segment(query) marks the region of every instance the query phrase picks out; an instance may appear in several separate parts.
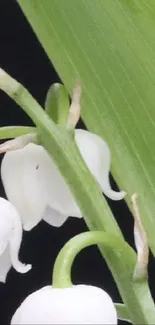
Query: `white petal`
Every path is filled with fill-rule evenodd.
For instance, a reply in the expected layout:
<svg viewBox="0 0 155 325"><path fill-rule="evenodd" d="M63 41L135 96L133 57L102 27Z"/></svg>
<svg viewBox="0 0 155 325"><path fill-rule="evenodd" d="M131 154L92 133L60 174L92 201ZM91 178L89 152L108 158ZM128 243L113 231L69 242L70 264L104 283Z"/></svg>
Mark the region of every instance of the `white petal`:
<svg viewBox="0 0 155 325"><path fill-rule="evenodd" d="M22 220L24 230L30 230L39 223L42 218L45 208L47 200L47 187L45 181L46 181L45 177L42 179L42 173L46 167L44 164L44 157L41 153L45 150L43 148L34 144L29 144L24 148L19 150L6 153L4 157L2 162L1 171L2 179L7 196L12 203L18 210Z"/></svg>
<svg viewBox="0 0 155 325"><path fill-rule="evenodd" d="M21 222L20 217L15 208L12 205L12 212L11 210L12 216L12 222L13 228L12 226L12 231L11 235L9 239L10 252L10 256L12 264L12 265L16 270L17 272L24 273L28 272L32 267L32 265L31 264L27 264L27 265L20 262L18 257L19 251L21 245L22 237L22 226Z"/></svg>
<svg viewBox="0 0 155 325"><path fill-rule="evenodd" d="M14 315L11 321L11 324L80 324L117 324L117 316L115 308L113 303L109 295L103 290L99 288L91 286L82 285L78 285L71 288L59 289L53 288L50 286L45 287L39 290L28 296L17 310Z"/></svg>
<svg viewBox="0 0 155 325"><path fill-rule="evenodd" d="M20 150L6 153L2 162L1 171L2 179L7 196L17 209L22 219L24 230L31 230L42 218L47 205L60 213L60 215L81 217L81 213L74 200L69 188L54 162L42 146L32 144L28 144L26 147Z"/></svg>
<svg viewBox="0 0 155 325"><path fill-rule="evenodd" d="M12 230L12 220L10 208L10 203L6 200L2 198L0 198L0 255L3 253L5 249L8 244L9 240Z"/></svg>
<svg viewBox="0 0 155 325"><path fill-rule="evenodd" d="M56 210L63 218L63 222L61 220L60 225L62 224L67 216L72 216L80 218L82 215L69 188L55 163L44 149L43 147L31 143L22 149L6 153L2 162L1 171L2 179L7 196L12 204L17 208L22 220L24 230L30 230L38 224L43 217L47 207ZM100 137L87 131L81 130L75 130L75 139L81 153L90 171L100 186L105 195L114 200L118 200L123 198L125 194L124 192L116 192L111 189L109 181L110 153L108 146ZM53 215L53 221L47 217L49 223L55 225L54 213ZM59 221L55 224L59 225Z"/></svg>
<svg viewBox="0 0 155 325"><path fill-rule="evenodd" d="M110 151L108 146L106 142L98 136L92 133L85 130L84 130L79 129L75 130L75 140L82 156L90 171L100 186L104 194L108 197L114 200L119 200L125 197L125 192L116 192L112 190L110 185L109 178L109 174L111 158Z"/></svg>
<svg viewBox="0 0 155 325"><path fill-rule="evenodd" d="M7 275L11 267L11 262L9 250L9 246L8 245L2 254L1 256L0 254L0 282L4 282L5 283Z"/></svg>
<svg viewBox="0 0 155 325"><path fill-rule="evenodd" d="M66 216L53 209L48 206L47 206L45 211L44 213L43 220L47 222L50 225L55 227L59 227L63 225L63 224L66 220L69 217L67 216Z"/></svg>
<svg viewBox="0 0 155 325"><path fill-rule="evenodd" d="M14 268L19 272L24 273L28 271L31 267L30 265L25 265L20 262L18 258L18 255L21 243L22 237L22 226L21 222L20 217L15 208L10 202L2 198L0 198L0 255L2 256L1 263L2 273L3 271L3 267L7 271L9 263L6 249L9 244L10 257L10 261ZM3 262L7 264L3 266ZM4 251L4 256L3 254Z"/></svg>
<svg viewBox="0 0 155 325"><path fill-rule="evenodd" d="M2 198L0 198L0 280L1 282L5 282L7 274L11 267L11 261L10 256L8 242L9 244L9 239L11 235L12 231L12 217L10 211L10 203L6 200Z"/></svg>
<svg viewBox="0 0 155 325"><path fill-rule="evenodd" d="M48 195L48 206L58 211L63 215L70 216L75 216L79 218L81 217L81 213L70 190L69 187L64 179L64 178L59 171L54 161L49 156L45 150L44 152L44 157L46 154L46 173L47 185L48 191L47 189Z"/></svg>

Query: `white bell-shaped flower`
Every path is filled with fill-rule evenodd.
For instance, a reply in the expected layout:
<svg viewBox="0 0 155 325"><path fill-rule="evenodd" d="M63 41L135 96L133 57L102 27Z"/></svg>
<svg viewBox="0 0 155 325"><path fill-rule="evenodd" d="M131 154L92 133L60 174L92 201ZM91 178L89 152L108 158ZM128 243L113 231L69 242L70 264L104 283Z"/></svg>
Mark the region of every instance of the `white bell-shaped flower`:
<svg viewBox="0 0 155 325"><path fill-rule="evenodd" d="M1 174L6 194L10 202L15 205L22 219L24 230L31 230L42 218L51 225L60 226L64 223L68 216L77 217L82 217L81 213L69 188L54 162L42 146L31 143L23 148L15 151L11 151L6 153L3 159L1 169ZM112 190L109 181L109 176L110 162L111 158L109 149L105 141L98 136L87 131L77 129L75 132L75 140L82 156L90 171L100 186L104 194L114 200L119 200L123 198L125 194L124 192L116 192Z"/></svg>
<svg viewBox="0 0 155 325"><path fill-rule="evenodd" d="M20 324L89 324L111 324L109 325L117 324L117 316L115 307L109 295L103 290L97 287L85 285L78 285L73 287L60 289L61 288L52 288L51 286L47 286L33 293L28 296L17 310L12 318L11 323L15 325Z"/></svg>
<svg viewBox="0 0 155 325"><path fill-rule="evenodd" d="M22 219L24 230L30 230L39 223L43 217L48 222L55 226L60 226L66 219L70 215L81 216L80 212L70 191L53 160L49 156L42 146L37 145L30 143L22 149L15 151L11 151L5 154L2 162L1 171L2 179L7 196L10 202L15 205ZM15 188L13 184L16 184Z"/></svg>
<svg viewBox="0 0 155 325"><path fill-rule="evenodd" d="M17 271L21 273L25 273L29 271L31 269L31 265L26 265L20 262L18 258L18 255L21 243L22 237L22 226L20 217L15 208L10 202L2 198L0 198L0 282L5 282L7 274L11 266L13 266L16 270Z"/></svg>
<svg viewBox="0 0 155 325"><path fill-rule="evenodd" d="M75 139L76 143L85 162L91 173L94 177L100 186L103 193L109 198L113 200L119 200L123 199L126 193L124 191L118 192L113 191L110 184L109 180L109 176L111 160L111 154L108 146L106 142L101 138L97 135L82 129L78 129L76 130L75 131Z"/></svg>

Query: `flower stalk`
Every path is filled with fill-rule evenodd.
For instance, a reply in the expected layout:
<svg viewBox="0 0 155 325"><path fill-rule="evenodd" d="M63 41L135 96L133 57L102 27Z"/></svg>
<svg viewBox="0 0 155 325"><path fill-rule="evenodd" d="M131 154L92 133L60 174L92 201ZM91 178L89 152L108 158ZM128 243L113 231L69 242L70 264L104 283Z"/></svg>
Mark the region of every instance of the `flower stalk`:
<svg viewBox="0 0 155 325"><path fill-rule="evenodd" d="M32 134L28 134L24 135L21 136L16 138L17 139L7 141L0 145L0 154L9 151L16 150L24 148L27 144L32 143L38 143L38 138L37 134L33 133Z"/></svg>
<svg viewBox="0 0 155 325"><path fill-rule="evenodd" d="M75 236L68 241L63 247L60 251L57 257L54 265L52 281L52 286L56 288L64 288L71 287L72 285L71 275L71 271L74 260L76 257L80 252L82 250L87 247L94 245L102 245L109 248L109 250L113 251L117 258L117 253L118 251L122 252L124 248L124 241L118 237L114 235L112 239L110 235L111 234L106 233L103 231L87 231L89 232L82 233ZM122 257L123 259L123 254Z"/></svg>
<svg viewBox="0 0 155 325"><path fill-rule="evenodd" d="M70 130L74 130L74 127L75 129L77 123L79 120L81 113L80 101L81 95L81 87L80 82L77 82L76 86L73 91L72 97L72 101L70 106L68 118L67 125L67 129Z"/></svg>
<svg viewBox="0 0 155 325"><path fill-rule="evenodd" d="M10 139L22 136L23 135L29 134L36 133L36 129L35 127L21 126L4 126L6 127L1 127L0 130L0 139Z"/></svg>

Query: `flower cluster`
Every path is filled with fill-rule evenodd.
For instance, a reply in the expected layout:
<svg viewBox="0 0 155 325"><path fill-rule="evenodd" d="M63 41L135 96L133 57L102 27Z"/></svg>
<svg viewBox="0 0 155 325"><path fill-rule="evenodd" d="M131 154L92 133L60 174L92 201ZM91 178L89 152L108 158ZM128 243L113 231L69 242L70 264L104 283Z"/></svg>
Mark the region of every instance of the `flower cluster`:
<svg viewBox="0 0 155 325"><path fill-rule="evenodd" d="M14 227L14 235L15 239L18 243L18 252L20 247L22 228L20 226L20 231L16 231L17 226L17 222L22 224L24 230L29 231L39 223L42 219L51 225L58 227L62 225L69 216L80 218L82 217L81 211L76 203L72 194L62 175L60 173L55 163L42 146L33 143L29 143L23 148L6 152L2 161L1 170L1 175L6 194L9 202L5 201L1 199L0 206L2 210L0 221L1 222L7 213L8 223L5 225L8 241L11 218L13 219L13 210L16 211L16 224ZM77 129L75 132L75 140L83 158L90 171L95 178L101 189L105 195L114 200L119 200L123 198L125 194L124 192L116 192L111 189L109 181L110 157L110 152L108 146L105 141L98 136L87 131ZM8 252L7 247L4 251L4 239L0 251L0 267L1 279L5 279L7 273L10 267L7 257ZM20 268L16 268L20 273ZM17 252L17 243L16 250Z"/></svg>
<svg viewBox="0 0 155 325"><path fill-rule="evenodd" d="M43 219L51 225L58 227L62 225L69 216L81 218L82 214L71 193L69 188L54 162L42 146L32 143L30 143L22 148L6 152L2 161L1 170L1 175L6 194L9 201L1 198L0 203L1 216L0 221L0 280L4 282L11 265L19 272L23 273L30 270L31 265L23 265L18 259L18 254L22 237L22 229L29 231L39 223ZM82 312L83 299L89 298L87 307L92 311L89 315L91 321L99 324L103 322L103 316L104 314L105 324L112 324L116 324L115 317L115 310L112 303L112 308L113 312L109 318L109 310L105 304L110 304L110 298L102 289L83 286L78 286L73 289L53 289L46 287L29 296L17 311L12 320L12 324L28 324L34 322L39 324L44 322L47 324L49 320L51 324L65 323L65 318L67 324L76 323L85 323L85 316L88 312ZM112 190L109 181L110 157L110 151L106 142L96 135L84 130L77 129L75 132L75 141L87 166L99 185L104 194L115 201L124 198L125 192L116 192ZM54 310L60 309L60 305L62 309L60 318L51 318ZM91 308L95 301L96 307ZM45 322L45 314L48 316ZM36 313L36 308L40 311ZM75 310L71 307L76 306ZM86 318L87 323L90 320ZM80 315L78 312L80 307ZM95 298L94 294L98 296ZM33 315L36 315L34 319Z"/></svg>
<svg viewBox="0 0 155 325"><path fill-rule="evenodd" d="M5 282L8 271L12 265L19 273L26 273L31 269L31 265L26 265L20 262L18 256L21 243L23 230L29 231L37 225L42 219L52 226L59 227L64 223L69 216L80 218L82 217L82 213L70 190L68 185L61 174L54 160L49 155L45 148L35 141L31 141L33 137L29 134L7 142L0 146L0 152L5 152L1 167L1 176L5 191L8 201L0 197L0 281ZM113 324L117 324L117 316L115 307L109 295L103 290L95 287L83 285L72 286L72 284L64 288L48 286L36 291L27 297L15 313L10 324ZM110 151L106 142L98 136L85 130L78 129L74 129L80 114L80 103L79 103L81 91L79 84L74 90L67 123L67 131L74 131L74 135L75 143L88 169L104 195L113 200L120 200L125 197L125 192L116 192L112 190L109 180L109 174L111 159ZM2 89L8 77L14 88L10 88L8 93L18 86L17 82L9 77L5 72L1 70L1 79L3 80Z"/></svg>

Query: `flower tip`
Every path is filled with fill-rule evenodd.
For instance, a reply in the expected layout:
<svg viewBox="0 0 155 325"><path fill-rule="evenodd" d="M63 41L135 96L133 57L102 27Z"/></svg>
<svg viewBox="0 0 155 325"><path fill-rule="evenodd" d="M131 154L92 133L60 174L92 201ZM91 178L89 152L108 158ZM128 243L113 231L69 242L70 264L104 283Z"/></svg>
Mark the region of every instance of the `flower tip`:
<svg viewBox="0 0 155 325"><path fill-rule="evenodd" d="M25 264L22 270L23 272L21 273L26 273L30 271L32 268L32 264Z"/></svg>
<svg viewBox="0 0 155 325"><path fill-rule="evenodd" d="M20 262L20 264L16 266L16 269L18 272L23 274L26 273L32 269L32 265L30 264L25 264Z"/></svg>
<svg viewBox="0 0 155 325"><path fill-rule="evenodd" d="M23 227L24 231L30 231L37 225L39 221L38 222L34 221L35 222L23 222Z"/></svg>
<svg viewBox="0 0 155 325"><path fill-rule="evenodd" d="M112 190L111 190L106 191L108 192L104 191L104 194L109 198L115 201L118 201L124 199L125 195L126 197L126 192L124 191L117 192Z"/></svg>

